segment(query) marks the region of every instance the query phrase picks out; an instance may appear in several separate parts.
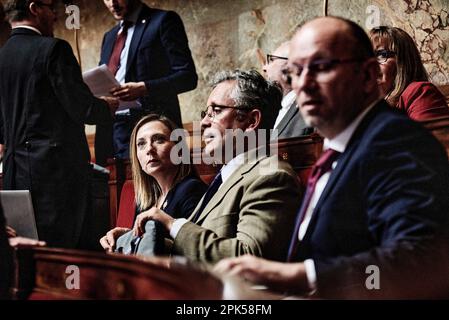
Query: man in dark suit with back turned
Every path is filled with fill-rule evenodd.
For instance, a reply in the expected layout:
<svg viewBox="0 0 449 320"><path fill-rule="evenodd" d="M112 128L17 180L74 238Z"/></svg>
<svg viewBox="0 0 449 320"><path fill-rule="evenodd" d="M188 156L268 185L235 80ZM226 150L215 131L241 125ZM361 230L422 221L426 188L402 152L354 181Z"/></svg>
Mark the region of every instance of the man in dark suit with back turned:
<svg viewBox="0 0 449 320"><path fill-rule="evenodd" d="M90 156L84 129L84 123L94 124L111 122L111 113L115 113L118 103L115 98L96 99L83 82L80 68L68 43L62 40L53 38L53 27L56 17L53 0L8 0L5 4L5 11L13 28L10 38L0 50L0 143L5 144L3 184L5 189L30 189L40 239L46 241L49 246L68 247L78 247L81 231L85 216L89 211L89 188Z"/></svg>
<svg viewBox="0 0 449 320"><path fill-rule="evenodd" d="M129 158L129 141L131 132L137 120L145 114L152 113L163 114L182 127L181 115L177 95L196 88L197 78L195 67L188 44L187 36L181 19L175 12L150 8L138 0L103 0L106 6L116 20L121 22L105 34L102 45L100 64L106 64L122 86L111 92L120 100L128 101L138 99L142 107L125 110L120 106L120 114L115 119L113 128L97 126L96 137L96 159L99 164L104 163L106 159L113 156L124 159Z"/></svg>
<svg viewBox="0 0 449 320"><path fill-rule="evenodd" d="M308 189L298 216L288 256L289 263L278 263L248 256L222 262L216 269L241 275L255 282L267 284L272 289L301 294L315 292L317 297L332 298L426 298L447 296L449 292L447 231L449 215L449 163L444 149L433 136L418 124L390 109L384 100L380 99L377 79L379 68L368 38L362 28L350 21L333 17L313 19L304 25L293 37L289 60L289 70L300 110L306 122L316 128L325 137L323 154L311 175Z"/></svg>

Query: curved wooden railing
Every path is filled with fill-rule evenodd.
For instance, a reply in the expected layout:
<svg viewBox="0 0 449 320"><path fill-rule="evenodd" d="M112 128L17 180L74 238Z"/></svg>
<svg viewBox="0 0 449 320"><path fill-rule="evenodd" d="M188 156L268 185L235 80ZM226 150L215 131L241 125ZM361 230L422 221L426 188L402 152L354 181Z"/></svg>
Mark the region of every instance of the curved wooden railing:
<svg viewBox="0 0 449 320"><path fill-rule="evenodd" d="M16 271L13 295L16 299L159 299L221 299L223 290L222 282L206 270L188 263L182 258L164 258L160 257L146 258L116 254L107 254L75 250L35 247L37 248L19 248L15 250L15 259Z"/></svg>

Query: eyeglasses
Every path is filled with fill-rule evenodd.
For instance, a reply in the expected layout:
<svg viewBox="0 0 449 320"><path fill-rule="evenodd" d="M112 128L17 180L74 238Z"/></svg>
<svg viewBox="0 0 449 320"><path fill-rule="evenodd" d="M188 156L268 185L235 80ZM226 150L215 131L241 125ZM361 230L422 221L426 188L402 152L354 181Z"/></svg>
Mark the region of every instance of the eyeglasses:
<svg viewBox="0 0 449 320"><path fill-rule="evenodd" d="M351 58L347 59L321 59L313 61L307 65L295 64L284 69L282 71L284 79L291 81L300 77L304 70L306 69L315 77L315 81L320 83L324 83L328 82L332 79L333 71L337 65L346 64L364 61L366 59L358 58Z"/></svg>
<svg viewBox="0 0 449 320"><path fill-rule="evenodd" d="M49 4L38 1L35 1L34 3L39 6L44 7L48 7L54 14L56 11L56 10L54 6L54 3L51 3Z"/></svg>
<svg viewBox="0 0 449 320"><path fill-rule="evenodd" d="M284 60L288 60L288 58L286 57L278 56L269 54L268 53L266 58L267 64L268 64L278 59Z"/></svg>
<svg viewBox="0 0 449 320"><path fill-rule="evenodd" d="M395 56L397 54L394 52L389 50L383 49L381 50L379 50L375 51L375 56L379 64L381 64L386 63L388 59Z"/></svg>
<svg viewBox="0 0 449 320"><path fill-rule="evenodd" d="M205 111L201 111L201 119L207 117L212 121L221 114L223 108L224 109L230 109L245 110L249 110L249 108L236 106L231 106L215 105L211 105L207 107Z"/></svg>

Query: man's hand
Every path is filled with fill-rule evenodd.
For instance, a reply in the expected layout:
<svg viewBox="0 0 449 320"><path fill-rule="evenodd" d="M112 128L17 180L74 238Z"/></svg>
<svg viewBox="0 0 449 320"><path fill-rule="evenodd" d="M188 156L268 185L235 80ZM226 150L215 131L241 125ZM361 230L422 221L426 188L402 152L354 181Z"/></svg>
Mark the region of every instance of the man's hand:
<svg viewBox="0 0 449 320"><path fill-rule="evenodd" d="M17 237L17 233L12 227L8 226L6 226L6 231L8 239L9 238Z"/></svg>
<svg viewBox="0 0 449 320"><path fill-rule="evenodd" d="M100 243L101 245L105 250L106 251L111 253L114 252L116 244L116 240L122 235L132 229L126 228L117 227L107 232L107 234L100 239Z"/></svg>
<svg viewBox="0 0 449 320"><path fill-rule="evenodd" d="M117 98L111 97L109 97L103 96L99 98L107 102L112 116L116 114L115 113L119 106L119 101Z"/></svg>
<svg viewBox="0 0 449 320"><path fill-rule="evenodd" d="M227 275L239 276L255 284L260 284L265 285L271 289L276 291L302 294L310 291L303 263L284 263L266 260L249 255L245 255L237 258L223 259L213 269L220 274Z"/></svg>
<svg viewBox="0 0 449 320"><path fill-rule="evenodd" d="M111 90L110 92L114 97L124 101L132 101L138 99L136 98L142 97L148 94L148 92L144 82L129 82Z"/></svg>
<svg viewBox="0 0 449 320"><path fill-rule="evenodd" d="M30 247L37 246L39 247L46 246L46 244L45 242L32 239L28 238L20 237L12 237L10 238L9 239L9 243L11 247Z"/></svg>
<svg viewBox="0 0 449 320"><path fill-rule="evenodd" d="M158 221L163 224L167 231L169 232L172 226L175 219L170 216L163 211L155 207L143 212L136 217L136 219L133 230L134 230L134 235L141 236L145 231L145 225L148 220Z"/></svg>

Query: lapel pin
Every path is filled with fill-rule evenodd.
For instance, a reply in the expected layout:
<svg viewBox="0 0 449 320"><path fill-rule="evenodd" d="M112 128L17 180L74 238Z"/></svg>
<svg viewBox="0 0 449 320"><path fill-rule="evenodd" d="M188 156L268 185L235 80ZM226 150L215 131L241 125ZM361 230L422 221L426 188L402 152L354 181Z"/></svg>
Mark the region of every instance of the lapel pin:
<svg viewBox="0 0 449 320"><path fill-rule="evenodd" d="M146 22L145 18L144 20L143 18L142 23L145 24Z"/></svg>

